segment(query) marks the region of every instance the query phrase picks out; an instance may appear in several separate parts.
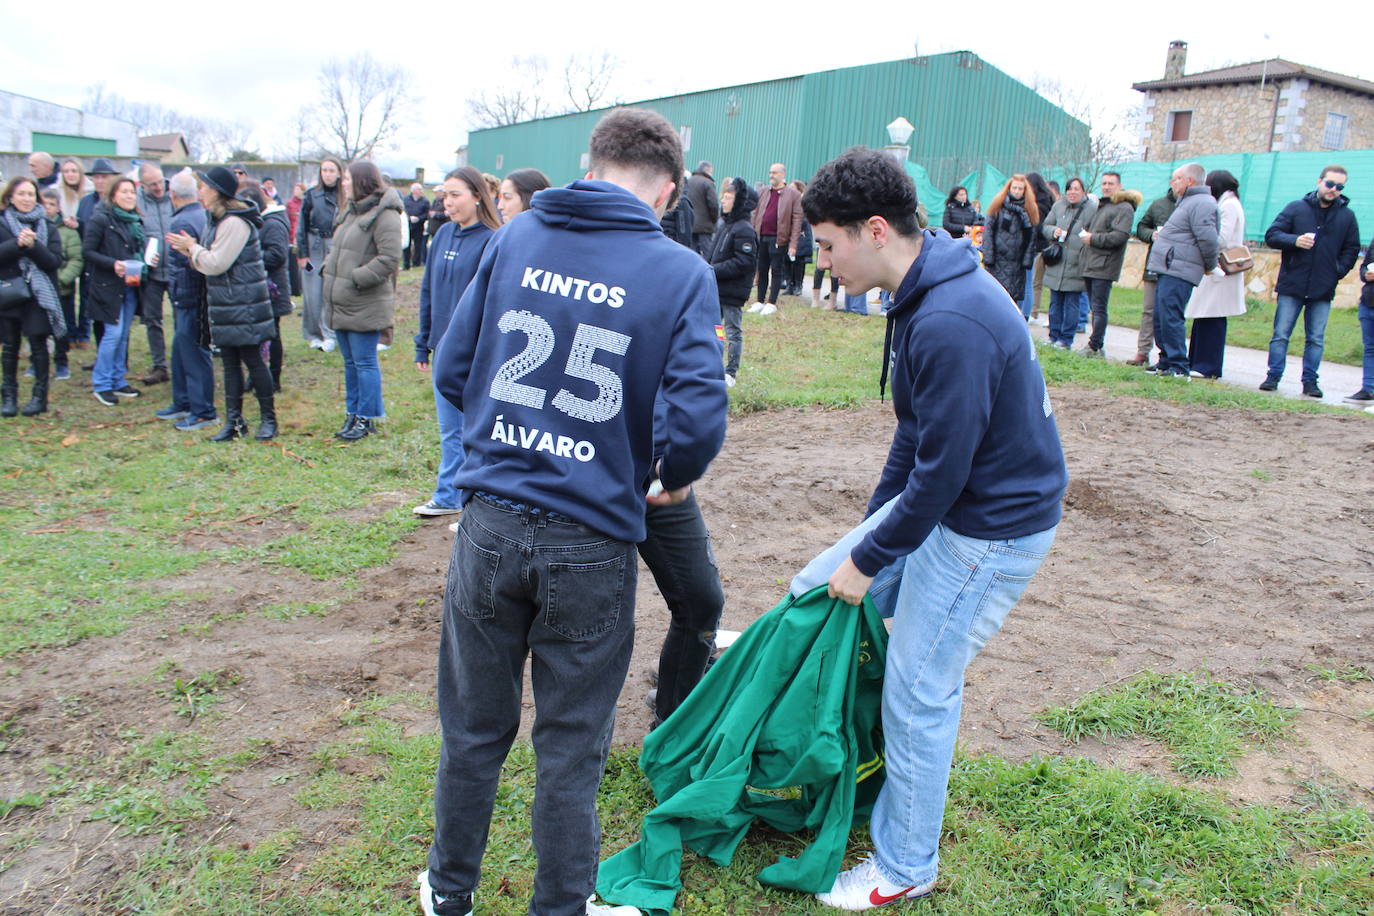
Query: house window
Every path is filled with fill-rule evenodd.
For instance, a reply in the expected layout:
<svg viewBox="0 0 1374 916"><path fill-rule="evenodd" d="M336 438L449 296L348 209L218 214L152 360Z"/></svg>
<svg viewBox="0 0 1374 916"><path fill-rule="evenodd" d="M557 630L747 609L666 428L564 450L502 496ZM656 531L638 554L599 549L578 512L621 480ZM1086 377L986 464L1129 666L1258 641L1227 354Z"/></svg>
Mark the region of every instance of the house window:
<svg viewBox="0 0 1374 916"><path fill-rule="evenodd" d="M1165 128L1165 142L1185 142L1189 140L1191 127L1192 110L1187 111L1170 111L1167 116Z"/></svg>
<svg viewBox="0 0 1374 916"><path fill-rule="evenodd" d="M495 168L498 172L504 168L504 154L497 154L495 158Z"/></svg>
<svg viewBox="0 0 1374 916"><path fill-rule="evenodd" d="M680 125L678 129L682 147L684 153L691 149L691 144L692 130L691 126L685 125Z"/></svg>
<svg viewBox="0 0 1374 916"><path fill-rule="evenodd" d="M1323 148L1336 150L1343 149L1345 145L1348 116L1332 112L1328 112L1321 142Z"/></svg>

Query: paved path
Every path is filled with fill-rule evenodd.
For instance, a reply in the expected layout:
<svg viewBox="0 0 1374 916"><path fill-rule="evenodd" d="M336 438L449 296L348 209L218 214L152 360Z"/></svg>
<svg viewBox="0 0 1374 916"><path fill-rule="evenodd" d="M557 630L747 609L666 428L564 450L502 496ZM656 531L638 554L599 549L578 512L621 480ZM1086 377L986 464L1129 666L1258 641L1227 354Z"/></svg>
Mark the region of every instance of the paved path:
<svg viewBox="0 0 1374 916"><path fill-rule="evenodd" d="M1227 345L1225 352L1222 380L1215 382L1193 378L1192 384L1229 384L1255 391L1267 375L1268 351ZM1319 386L1325 394L1320 403L1351 409L1359 409L1369 406L1369 402L1347 402L1343 398L1361 389L1362 383L1362 367L1323 361L1319 371ZM1106 355L1111 359L1123 362L1136 356L1137 329L1109 325L1105 341ZM1296 399L1314 400L1301 395L1301 351L1295 356L1290 348L1286 371L1275 394ZM1037 339L1047 338L1047 331L1045 327L1031 326ZM1075 349L1086 345L1086 333L1075 336Z"/></svg>

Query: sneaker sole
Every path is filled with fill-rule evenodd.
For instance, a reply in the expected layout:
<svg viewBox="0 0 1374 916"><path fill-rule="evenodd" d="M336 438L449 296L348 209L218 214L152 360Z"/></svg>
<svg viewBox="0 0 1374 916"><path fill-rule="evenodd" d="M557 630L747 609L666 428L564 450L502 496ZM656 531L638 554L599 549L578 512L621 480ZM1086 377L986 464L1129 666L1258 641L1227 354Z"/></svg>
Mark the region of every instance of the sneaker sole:
<svg viewBox="0 0 1374 916"><path fill-rule="evenodd" d="M459 514L463 511L459 508L427 509L422 507L417 507L411 511L414 515L422 517L440 517Z"/></svg>

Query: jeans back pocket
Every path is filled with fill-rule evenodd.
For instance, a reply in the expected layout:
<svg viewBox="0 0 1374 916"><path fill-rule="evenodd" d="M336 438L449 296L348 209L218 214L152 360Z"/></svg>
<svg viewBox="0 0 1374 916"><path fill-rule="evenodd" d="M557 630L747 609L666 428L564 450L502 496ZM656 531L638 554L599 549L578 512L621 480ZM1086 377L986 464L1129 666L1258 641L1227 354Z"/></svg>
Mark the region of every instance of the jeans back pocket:
<svg viewBox="0 0 1374 916"><path fill-rule="evenodd" d="M462 614L472 620L492 619L495 615L495 582L501 558L499 552L484 548L476 544L469 535L465 527L460 525L459 536L450 565L448 588Z"/></svg>
<svg viewBox="0 0 1374 916"><path fill-rule="evenodd" d="M568 640L580 641L594 638L616 628L624 600L627 556L622 554L602 561L587 563L549 563L547 567L547 598L544 617L545 625L556 634Z"/></svg>

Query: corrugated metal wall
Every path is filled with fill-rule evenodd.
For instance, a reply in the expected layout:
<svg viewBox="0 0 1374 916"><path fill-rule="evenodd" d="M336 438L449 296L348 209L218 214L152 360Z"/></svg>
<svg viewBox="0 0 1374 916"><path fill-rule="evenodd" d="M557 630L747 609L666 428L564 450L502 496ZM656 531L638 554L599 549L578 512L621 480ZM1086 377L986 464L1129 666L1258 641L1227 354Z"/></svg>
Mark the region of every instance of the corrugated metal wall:
<svg viewBox="0 0 1374 916"><path fill-rule="evenodd" d="M1087 142L1087 128L1039 95L970 52L951 53L869 65L633 103L659 112L680 127L690 128L690 144L685 157L689 168L702 158L714 162L716 177L739 174L751 181L764 181L771 162L784 161L791 177L808 178L824 162L853 145L881 146L889 142L884 125L903 115L915 125L911 157L927 169L936 185L947 187L986 162L1007 173L1042 164L1026 160L1034 153L1027 141L1029 123ZM539 167L558 185L582 176L581 160L591 130L604 110L563 116L473 132L469 139L469 162L481 170L502 174L519 167Z"/></svg>

